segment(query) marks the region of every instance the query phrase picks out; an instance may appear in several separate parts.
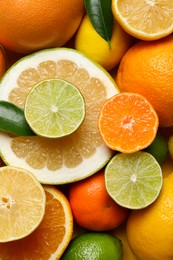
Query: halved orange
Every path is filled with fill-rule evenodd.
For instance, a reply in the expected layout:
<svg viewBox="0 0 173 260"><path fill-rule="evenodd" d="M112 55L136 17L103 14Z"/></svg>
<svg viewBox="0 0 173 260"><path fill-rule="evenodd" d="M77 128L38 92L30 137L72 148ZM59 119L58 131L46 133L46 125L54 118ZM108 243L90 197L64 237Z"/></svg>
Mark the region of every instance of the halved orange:
<svg viewBox="0 0 173 260"><path fill-rule="evenodd" d="M106 101L103 106L99 118L99 129L102 137L107 146L114 150L126 153L132 153L143 149L150 145L154 139L156 135L158 128L159 122L158 117L154 109L147 99L141 95L133 93L124 93L126 92L115 95Z"/></svg>
<svg viewBox="0 0 173 260"><path fill-rule="evenodd" d="M71 210L69 203L64 194L53 186L43 186L46 194L46 208L45 215L41 223L38 227L33 233L26 237L22 239L15 241L7 243L0 243L0 259L9 260L32 260L36 260L59 259L65 250L69 243L72 237L73 227L73 220Z"/></svg>

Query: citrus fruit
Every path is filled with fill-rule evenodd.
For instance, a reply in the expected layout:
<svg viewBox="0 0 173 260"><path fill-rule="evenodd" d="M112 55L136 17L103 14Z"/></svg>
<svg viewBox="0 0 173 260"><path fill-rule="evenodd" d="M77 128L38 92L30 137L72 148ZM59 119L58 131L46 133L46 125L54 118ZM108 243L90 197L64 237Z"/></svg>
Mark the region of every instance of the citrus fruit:
<svg viewBox="0 0 173 260"><path fill-rule="evenodd" d="M173 70L173 54L172 50L173 46L173 37L172 35L156 41L152 41L148 42L144 41L141 41L135 44L126 52L121 61L117 73L116 82L119 88L123 92L132 92L141 94L147 98L157 112L159 119L159 126L164 127L173 126L173 104L172 100L173 92L172 84Z"/></svg>
<svg viewBox="0 0 173 260"><path fill-rule="evenodd" d="M7 68L6 58L4 50L2 46L0 44L0 80L1 78L4 74Z"/></svg>
<svg viewBox="0 0 173 260"><path fill-rule="evenodd" d="M144 208L148 206L154 202L158 197L161 190L163 181L161 167L153 156L146 152L140 151L135 153L130 154L118 153L110 160L105 169L105 179L106 189L111 197L115 200L117 204L130 209L139 209Z"/></svg>
<svg viewBox="0 0 173 260"><path fill-rule="evenodd" d="M68 201L62 192L53 186L43 186L45 191L46 197L46 205L45 214L43 219L41 223L36 230L26 237L22 239L15 241L7 243L0 243L0 258L8 260L13 259L13 260L34 259L59 259L67 247L70 241L72 236L73 226L73 220L71 210Z"/></svg>
<svg viewBox="0 0 173 260"><path fill-rule="evenodd" d="M142 96L138 94L132 93L121 93L115 95L106 101L102 107L99 118L99 130L103 139L107 146L114 150L126 153L132 153L143 149L150 145L153 141L156 135L158 128L158 117L155 111L149 102Z"/></svg>
<svg viewBox="0 0 173 260"><path fill-rule="evenodd" d="M154 203L148 207L144 209L133 211L131 212L127 222L127 233L128 239L130 246L137 257L137 259L144 260L148 260L173 259L173 250L172 246L173 242L173 238L172 234L173 230L173 173L164 178L163 186L160 195Z"/></svg>
<svg viewBox="0 0 173 260"><path fill-rule="evenodd" d="M140 2L137 0L112 0L112 10L115 18L126 31L130 34L137 38L145 40L155 40L166 36L172 33L173 29L172 19L173 13L173 3L168 0L164 1L160 0L154 1L156 0L141 0Z"/></svg>
<svg viewBox="0 0 173 260"><path fill-rule="evenodd" d="M14 136L1 132L0 135L1 142L0 153L3 159L7 164L20 166L33 172L37 178L42 183L59 184L76 181L93 174L105 165L111 157L113 152L104 143L100 135L98 128L98 118L102 104L113 95L119 92L119 91L113 79L108 72L91 61L86 57L76 50L65 48L55 48L41 51L28 55L21 59L10 68L4 76L1 82L0 91L0 99L8 101L24 109L26 97L34 86L42 80L59 78L67 81L77 87L84 97L86 113L85 118L81 126L74 133L64 137L54 139L36 136Z"/></svg>
<svg viewBox="0 0 173 260"><path fill-rule="evenodd" d="M89 177L76 183L72 183L69 190L69 200L70 204L73 214L76 223L82 227L95 231L104 231L113 229L120 225L127 218L128 214L128 210L116 204L112 198L108 194L105 187L104 174L104 170L100 170L100 171Z"/></svg>
<svg viewBox="0 0 173 260"><path fill-rule="evenodd" d="M67 248L67 249L62 257L62 260L86 260L90 259L95 260L99 259L102 260L112 259L117 260L122 260L122 245L120 240L114 236L108 233L103 233L93 232L91 233L87 233L77 236L72 240Z"/></svg>
<svg viewBox="0 0 173 260"><path fill-rule="evenodd" d="M110 70L114 68L114 67L118 65L122 57L131 45L132 43L132 37L124 31L116 21L114 21L114 25L111 39L110 43L110 47L108 44L96 31L91 22L88 16L89 15L85 15L75 35L75 49L76 49L82 52L104 67L105 69Z"/></svg>
<svg viewBox="0 0 173 260"><path fill-rule="evenodd" d="M2 3L0 7L0 14L1 12L0 22L2 25L0 29L0 41L3 46L15 52L24 53L30 53L42 49L53 47L57 47L62 46L73 36L77 29L82 19L84 12L84 4L82 0L53 0L55 1L43 0L38 1L30 0L24 0L21 5L19 0L7 0Z"/></svg>
<svg viewBox="0 0 173 260"><path fill-rule="evenodd" d="M0 181L1 185L0 188L0 227L1 231L0 236L0 242L7 242L20 239L27 236L31 233L38 227L42 220L44 216L45 210L45 193L43 188L34 176L30 172L18 167L2 166L4 167L0 167Z"/></svg>
<svg viewBox="0 0 173 260"><path fill-rule="evenodd" d="M160 165L164 163L163 162L166 160L168 153L168 145L167 140L160 134L158 132L154 140L146 149L146 151L154 156L157 161L158 161Z"/></svg>
<svg viewBox="0 0 173 260"><path fill-rule="evenodd" d="M38 135L51 138L56 138L65 136L70 134L76 131L79 127L83 121L85 116L85 102L83 97L79 90L75 86L71 84L66 81L58 79L53 79L51 80L45 80L40 82L34 86L27 96L25 103L25 117L29 125L34 132Z"/></svg>

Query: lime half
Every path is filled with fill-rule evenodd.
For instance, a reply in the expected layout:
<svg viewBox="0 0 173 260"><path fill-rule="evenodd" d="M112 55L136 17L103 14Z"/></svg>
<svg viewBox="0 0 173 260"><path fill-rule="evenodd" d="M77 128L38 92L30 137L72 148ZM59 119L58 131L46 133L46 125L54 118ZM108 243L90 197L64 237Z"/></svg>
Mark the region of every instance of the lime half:
<svg viewBox="0 0 173 260"><path fill-rule="evenodd" d="M141 151L134 153L130 154L126 154L120 153L114 156L107 165L105 169L105 178L106 188L110 196L120 205L127 208L132 209L140 209L146 207L155 201L161 191L163 180L161 168L159 164L153 156L146 152Z"/></svg>
<svg viewBox="0 0 173 260"><path fill-rule="evenodd" d="M83 97L77 87L70 83L61 79L51 79L47 80L44 80L35 85L29 93L26 99L25 106L24 110L26 119L28 123L31 128L37 135L52 138L64 137L76 131L79 127L83 121L85 117L85 102Z"/></svg>

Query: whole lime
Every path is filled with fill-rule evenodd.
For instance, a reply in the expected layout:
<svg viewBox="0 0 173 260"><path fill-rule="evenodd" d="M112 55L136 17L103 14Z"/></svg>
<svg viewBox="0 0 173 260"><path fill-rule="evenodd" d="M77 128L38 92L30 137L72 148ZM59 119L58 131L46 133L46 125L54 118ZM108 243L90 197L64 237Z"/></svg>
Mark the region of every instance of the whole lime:
<svg viewBox="0 0 173 260"><path fill-rule="evenodd" d="M153 155L160 165L164 163L163 162L166 160L168 153L168 143L164 137L158 133L157 134L154 140L146 149L146 151L152 155Z"/></svg>
<svg viewBox="0 0 173 260"><path fill-rule="evenodd" d="M90 232L91 233L87 233L81 234L77 236L72 240L71 241L64 254L62 257L62 260L109 260L122 260L123 251L122 250L122 244L120 240L116 237L108 233Z"/></svg>

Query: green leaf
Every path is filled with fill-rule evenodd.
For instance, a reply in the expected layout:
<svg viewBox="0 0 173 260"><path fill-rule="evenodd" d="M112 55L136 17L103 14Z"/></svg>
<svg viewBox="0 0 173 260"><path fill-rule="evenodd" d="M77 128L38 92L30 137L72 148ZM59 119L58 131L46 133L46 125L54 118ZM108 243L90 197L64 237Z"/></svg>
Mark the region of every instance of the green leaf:
<svg viewBox="0 0 173 260"><path fill-rule="evenodd" d="M113 0L84 0L86 11L89 17L92 24L99 35L108 42L109 46L110 46L111 37L112 35L113 25L114 21L111 7L112 1Z"/></svg>
<svg viewBox="0 0 173 260"><path fill-rule="evenodd" d="M0 130L15 134L21 136L26 136L35 135L31 129L30 128L26 120L24 115L24 111L20 108L13 104L9 102L1 100L0 103Z"/></svg>

